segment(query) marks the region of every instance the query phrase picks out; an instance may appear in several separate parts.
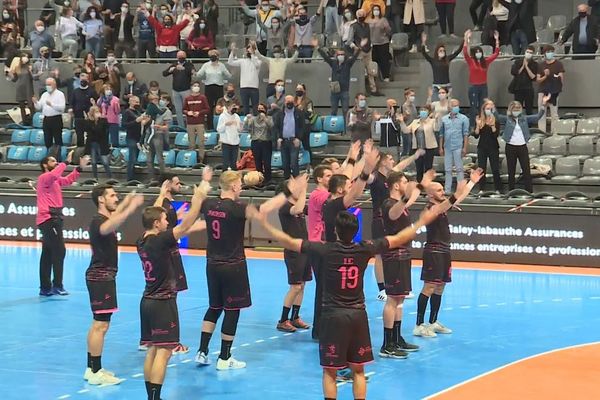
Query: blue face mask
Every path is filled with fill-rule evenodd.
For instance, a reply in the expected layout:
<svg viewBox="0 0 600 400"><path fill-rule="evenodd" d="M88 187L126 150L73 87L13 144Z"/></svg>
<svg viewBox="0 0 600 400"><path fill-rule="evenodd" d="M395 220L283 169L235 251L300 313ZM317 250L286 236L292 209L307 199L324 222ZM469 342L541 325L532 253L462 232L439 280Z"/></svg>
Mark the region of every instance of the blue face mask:
<svg viewBox="0 0 600 400"><path fill-rule="evenodd" d="M428 117L429 113L427 111L421 110L423 111L419 111L419 117L422 119L424 119Z"/></svg>
<svg viewBox="0 0 600 400"><path fill-rule="evenodd" d="M160 100L159 101L159 107L161 108L165 108L167 105L166 101L162 99Z"/></svg>
<svg viewBox="0 0 600 400"><path fill-rule="evenodd" d="M517 118L521 115L522 111L512 111L512 115L516 118Z"/></svg>
<svg viewBox="0 0 600 400"><path fill-rule="evenodd" d="M554 53L552 52L546 52L545 54L545 58L548 60L553 60L554 58Z"/></svg>
<svg viewBox="0 0 600 400"><path fill-rule="evenodd" d="M487 110L484 110L486 116L488 116L488 117L493 115L493 110L489 109L485 109Z"/></svg>
<svg viewBox="0 0 600 400"><path fill-rule="evenodd" d="M366 100L359 100L358 104L361 109L367 108L366 107Z"/></svg>
<svg viewBox="0 0 600 400"><path fill-rule="evenodd" d="M458 106L453 106L451 110L452 113L456 114L460 113L460 107Z"/></svg>
<svg viewBox="0 0 600 400"><path fill-rule="evenodd" d="M52 93L54 90L54 88L50 85L46 85L46 90L48 93Z"/></svg>

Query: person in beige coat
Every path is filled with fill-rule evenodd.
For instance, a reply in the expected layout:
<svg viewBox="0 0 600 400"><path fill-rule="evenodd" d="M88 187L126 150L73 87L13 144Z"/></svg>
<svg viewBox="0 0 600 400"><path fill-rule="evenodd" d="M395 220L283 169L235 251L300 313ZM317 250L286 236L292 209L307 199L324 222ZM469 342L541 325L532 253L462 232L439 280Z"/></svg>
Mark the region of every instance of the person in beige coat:
<svg viewBox="0 0 600 400"><path fill-rule="evenodd" d="M409 45L411 46L410 53L417 53L417 48L416 43L419 39L424 29L425 17L424 0L406 0L404 12L404 31L409 34Z"/></svg>

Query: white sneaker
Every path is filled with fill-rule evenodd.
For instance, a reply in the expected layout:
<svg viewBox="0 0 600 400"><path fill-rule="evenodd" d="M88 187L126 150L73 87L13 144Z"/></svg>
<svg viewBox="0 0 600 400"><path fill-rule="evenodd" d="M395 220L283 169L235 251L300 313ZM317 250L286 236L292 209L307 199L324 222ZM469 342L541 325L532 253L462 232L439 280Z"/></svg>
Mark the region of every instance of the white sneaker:
<svg viewBox="0 0 600 400"><path fill-rule="evenodd" d="M421 324L421 325L416 326L413 331L413 335L416 336L420 336L426 338L433 337L437 337L436 333L432 330L426 325L425 324Z"/></svg>
<svg viewBox="0 0 600 400"><path fill-rule="evenodd" d="M416 45L413 44L410 50L409 49L409 53L417 53L417 49Z"/></svg>
<svg viewBox="0 0 600 400"><path fill-rule="evenodd" d="M411 291L406 297L405 295L405 299L411 299L415 297L414 293Z"/></svg>
<svg viewBox="0 0 600 400"><path fill-rule="evenodd" d="M437 321L432 324L428 327L436 333L445 334L451 334L452 332L452 330L446 327L438 321Z"/></svg>
<svg viewBox="0 0 600 400"><path fill-rule="evenodd" d="M88 367L89 368L86 368L83 378L84 380L88 381L93 374L92 369ZM115 375L114 372L107 370L102 368L102 369L98 370L106 374L113 376Z"/></svg>
<svg viewBox="0 0 600 400"><path fill-rule="evenodd" d="M227 360L224 360L220 358L218 359L216 367L217 370L240 369L244 368L246 367L246 363L242 361L239 361L233 358L233 356L229 356L231 357Z"/></svg>
<svg viewBox="0 0 600 400"><path fill-rule="evenodd" d="M204 353L205 352L198 351L195 357L195 362L202 365L210 365L211 363L210 358L209 360L208 354Z"/></svg>
<svg viewBox="0 0 600 400"><path fill-rule="evenodd" d="M100 369L97 373L92 373L87 382L92 385L96 385L107 386L120 384L123 380L107 373Z"/></svg>
<svg viewBox="0 0 600 400"><path fill-rule="evenodd" d="M387 295L385 291L386 290L382 290L378 293L377 298L380 301L386 302L387 300Z"/></svg>
<svg viewBox="0 0 600 400"><path fill-rule="evenodd" d="M149 347L150 346L148 346L144 344L139 344L138 349L140 351L147 351Z"/></svg>

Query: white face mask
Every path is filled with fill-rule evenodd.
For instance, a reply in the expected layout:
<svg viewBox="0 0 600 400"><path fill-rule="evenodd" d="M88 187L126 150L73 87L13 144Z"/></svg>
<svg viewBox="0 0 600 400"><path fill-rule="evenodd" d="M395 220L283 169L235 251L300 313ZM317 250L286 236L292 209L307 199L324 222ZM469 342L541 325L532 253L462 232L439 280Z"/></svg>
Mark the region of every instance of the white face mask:
<svg viewBox="0 0 600 400"><path fill-rule="evenodd" d="M152 7L152 3L150 3L146 2L145 5L147 9L151 9Z"/></svg>
<svg viewBox="0 0 600 400"><path fill-rule="evenodd" d="M10 14L8 13L3 13L3 17L4 19L8 19L10 16Z"/></svg>
<svg viewBox="0 0 600 400"><path fill-rule="evenodd" d="M124 14L128 13L129 9L128 7L121 7L121 12Z"/></svg>
<svg viewBox="0 0 600 400"><path fill-rule="evenodd" d="M45 28L44 26L36 26L36 30L41 33L42 32L46 29Z"/></svg>
<svg viewBox="0 0 600 400"><path fill-rule="evenodd" d="M414 103L416 99L415 96L409 96L408 99L411 103Z"/></svg>
<svg viewBox="0 0 600 400"><path fill-rule="evenodd" d="M533 58L533 53L529 52L526 52L525 55L525 59L528 59L529 60Z"/></svg>
<svg viewBox="0 0 600 400"><path fill-rule="evenodd" d="M352 14L349 12L345 13L344 16L345 16L347 20L351 20L352 18Z"/></svg>
<svg viewBox="0 0 600 400"><path fill-rule="evenodd" d="M439 51L438 53L438 57L441 59L445 57L446 56L446 52L444 51Z"/></svg>
<svg viewBox="0 0 600 400"><path fill-rule="evenodd" d="M192 86L192 88L191 88L193 93L199 93L200 91L200 87L198 86Z"/></svg>
<svg viewBox="0 0 600 400"><path fill-rule="evenodd" d="M199 23L199 28L203 30L204 28L205 30L206 24L202 23L200 25Z"/></svg>
<svg viewBox="0 0 600 400"><path fill-rule="evenodd" d="M114 63L115 61L115 57L113 56L108 56L107 58L107 62L110 63Z"/></svg>
<svg viewBox="0 0 600 400"><path fill-rule="evenodd" d="M439 92L438 97L441 100L445 100L447 98L447 94L444 94L440 93Z"/></svg>
<svg viewBox="0 0 600 400"><path fill-rule="evenodd" d="M96 12L94 11L90 12L89 14L91 18L95 18L96 16Z"/></svg>
<svg viewBox="0 0 600 400"><path fill-rule="evenodd" d="M380 16L380 12L381 14L380 10L373 10L373 15L377 17Z"/></svg>
<svg viewBox="0 0 600 400"><path fill-rule="evenodd" d="M264 5L261 7L263 11L268 12L270 10L270 6L268 5Z"/></svg>
<svg viewBox="0 0 600 400"><path fill-rule="evenodd" d="M479 52L477 52L476 54L475 52L475 56L477 59L481 59L483 57L483 53Z"/></svg>
<svg viewBox="0 0 600 400"><path fill-rule="evenodd" d="M343 63L345 59L345 56L343 55L339 55L338 54L337 59L339 63Z"/></svg>

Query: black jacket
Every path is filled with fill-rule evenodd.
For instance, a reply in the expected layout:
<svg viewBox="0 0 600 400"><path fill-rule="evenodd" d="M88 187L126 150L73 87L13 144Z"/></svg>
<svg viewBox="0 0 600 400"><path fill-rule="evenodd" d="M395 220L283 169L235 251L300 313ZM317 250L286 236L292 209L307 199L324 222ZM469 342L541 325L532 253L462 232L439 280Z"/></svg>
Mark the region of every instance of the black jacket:
<svg viewBox="0 0 600 400"><path fill-rule="evenodd" d="M534 22L533 20L535 3L533 0L525 0L520 4L516 4L514 0L510 3L506 2L506 0L499 0L501 4L509 10L509 17L507 27L508 32L511 33L519 27L526 35L528 44L533 43L537 40Z"/></svg>
<svg viewBox="0 0 600 400"><path fill-rule="evenodd" d="M195 70L193 64L189 61L186 60L183 65L183 69L177 69L179 62L172 63L162 74L165 77L173 74L172 89L175 91L183 91L190 90L192 78L193 74ZM171 73L170 69L173 67L175 67Z"/></svg>
<svg viewBox="0 0 600 400"><path fill-rule="evenodd" d="M141 138L141 124L135 120L141 115L141 110L133 110L130 108L128 108L123 112L122 125L125 129L127 134L126 136L128 140L130 139L139 142Z"/></svg>
<svg viewBox="0 0 600 400"><path fill-rule="evenodd" d="M285 111L281 110L273 115L273 128L272 133L275 140L283 138L283 130ZM295 132L295 137L301 140L303 139L305 130L304 113L296 108L294 108Z"/></svg>
<svg viewBox="0 0 600 400"><path fill-rule="evenodd" d="M145 83L140 82L140 81L136 79L132 87L127 83L123 86L121 96L122 103L128 104L129 98L133 95L139 97L141 102L148 93L148 89Z"/></svg>
<svg viewBox="0 0 600 400"><path fill-rule="evenodd" d="M134 18L132 14L128 13L125 18L124 23L124 40L129 43L130 43L133 48L134 42L132 31ZM121 25L121 14L115 16L114 20L112 20L111 26L113 29L111 33L112 37L112 43L116 43L118 40L118 35Z"/></svg>
<svg viewBox="0 0 600 400"><path fill-rule="evenodd" d="M101 118L96 121L86 120L84 125L86 134L86 149L89 149L91 143L98 143L100 146L101 155L106 155L110 152L108 136L108 124L106 119Z"/></svg>
<svg viewBox="0 0 600 400"><path fill-rule="evenodd" d="M331 82L339 82L341 92L345 92L349 91L350 81L350 75L352 67L357 58L356 57L356 52L350 55L346 54L344 62L340 64L335 58L330 57L328 53L322 48L318 48L319 53L327 64L331 67L332 72L331 77Z"/></svg>
<svg viewBox="0 0 600 400"><path fill-rule="evenodd" d="M573 35L573 53L578 53L578 49L586 45L596 49L597 45L596 39L600 38L599 37L598 19L592 15L587 15L587 26L586 30L588 43L579 43L580 25L580 18L578 17L571 21L565 30L561 38L561 42L565 42Z"/></svg>
<svg viewBox="0 0 600 400"><path fill-rule="evenodd" d="M90 100L92 97L95 101L98 97L95 91L92 87L88 85L86 89L77 88L72 91L69 97L69 105L73 110L74 118L84 118L84 112L88 112L91 106Z"/></svg>

